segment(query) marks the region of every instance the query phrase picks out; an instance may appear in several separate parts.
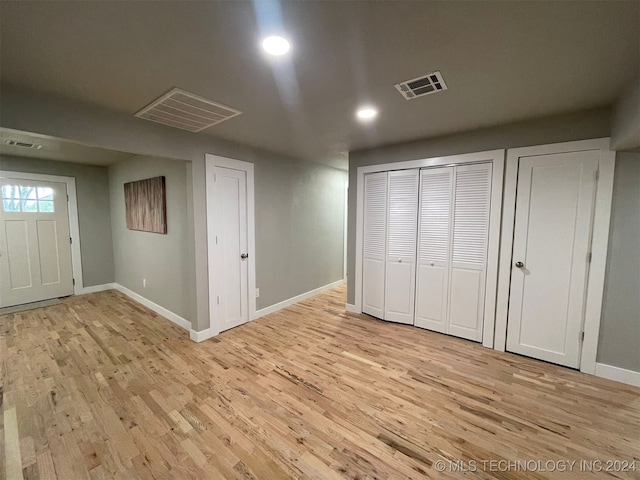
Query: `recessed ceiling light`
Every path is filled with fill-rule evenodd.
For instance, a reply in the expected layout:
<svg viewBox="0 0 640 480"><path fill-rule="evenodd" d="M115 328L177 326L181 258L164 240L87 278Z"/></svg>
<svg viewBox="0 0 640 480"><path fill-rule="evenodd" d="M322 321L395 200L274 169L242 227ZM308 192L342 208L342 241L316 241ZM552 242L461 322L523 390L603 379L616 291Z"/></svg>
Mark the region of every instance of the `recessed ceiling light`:
<svg viewBox="0 0 640 480"><path fill-rule="evenodd" d="M369 106L365 106L367 107L362 107L357 110L356 115L359 120L364 121L370 121L376 118L378 112L376 108Z"/></svg>
<svg viewBox="0 0 640 480"><path fill-rule="evenodd" d="M286 54L290 49L290 44L285 38L278 36L271 36L266 38L262 42L262 46L265 51L271 55L280 56Z"/></svg>

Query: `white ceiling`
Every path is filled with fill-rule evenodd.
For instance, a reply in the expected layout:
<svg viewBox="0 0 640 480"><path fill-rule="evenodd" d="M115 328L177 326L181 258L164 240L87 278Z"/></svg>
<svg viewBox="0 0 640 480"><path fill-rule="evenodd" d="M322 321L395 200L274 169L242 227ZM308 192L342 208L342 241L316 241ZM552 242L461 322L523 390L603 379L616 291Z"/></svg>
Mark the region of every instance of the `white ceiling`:
<svg viewBox="0 0 640 480"><path fill-rule="evenodd" d="M536 2L334 1L274 2L264 0L224 2L1 2L1 82L75 99L132 114L175 86L245 112L202 133L318 162L339 156L341 152L612 104L639 72L640 46L640 1ZM441 71L450 90L407 102L392 85L437 70ZM284 32L292 42L291 54L280 58L267 58L258 46L263 35ZM379 119L370 125L360 125L353 116L357 105L367 101L379 106Z"/></svg>
<svg viewBox="0 0 640 480"><path fill-rule="evenodd" d="M109 166L134 157L131 153L120 152L93 147L57 138L12 130L0 128L0 154L12 156L46 159L101 166ZM14 140L21 142L42 145L42 149L36 149L7 145L6 140Z"/></svg>

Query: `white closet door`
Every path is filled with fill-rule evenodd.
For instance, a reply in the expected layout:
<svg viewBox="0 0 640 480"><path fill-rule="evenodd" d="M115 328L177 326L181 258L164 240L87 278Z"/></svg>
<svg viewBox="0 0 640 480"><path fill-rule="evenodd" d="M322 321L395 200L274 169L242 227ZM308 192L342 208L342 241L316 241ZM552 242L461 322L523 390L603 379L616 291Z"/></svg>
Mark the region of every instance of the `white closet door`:
<svg viewBox="0 0 640 480"><path fill-rule="evenodd" d="M491 179L492 164L478 164L456 167L454 178L454 193L452 251L449 285L449 317L448 334L476 341L482 341L482 335L489 219L490 209Z"/></svg>
<svg viewBox="0 0 640 480"><path fill-rule="evenodd" d="M414 324L415 278L417 230L418 191L419 170L413 170L393 171L388 173L388 217L386 277L384 320L410 324Z"/></svg>
<svg viewBox="0 0 640 480"><path fill-rule="evenodd" d="M444 167L422 170L420 176L420 208L418 232L417 276L416 295L416 314L415 325L427 329L443 333L447 333L447 317L448 283L450 263L451 217L453 181L453 167Z"/></svg>
<svg viewBox="0 0 640 480"><path fill-rule="evenodd" d="M363 288L362 296L363 300L362 311L378 318L384 318L385 296L385 265L387 230L387 171L365 175L364 184L364 233L362 282Z"/></svg>

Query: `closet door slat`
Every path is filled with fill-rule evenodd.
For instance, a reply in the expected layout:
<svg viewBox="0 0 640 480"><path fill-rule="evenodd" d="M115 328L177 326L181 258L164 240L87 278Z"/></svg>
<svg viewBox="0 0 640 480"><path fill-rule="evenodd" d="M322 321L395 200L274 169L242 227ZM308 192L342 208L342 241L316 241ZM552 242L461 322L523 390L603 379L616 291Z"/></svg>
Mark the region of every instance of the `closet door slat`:
<svg viewBox="0 0 640 480"><path fill-rule="evenodd" d="M450 263L451 219L453 180L453 167L443 167L442 168L426 169L421 171L419 228L416 297L416 325L430 330L446 333L447 329L447 313L448 283Z"/></svg>
<svg viewBox="0 0 640 480"><path fill-rule="evenodd" d="M418 193L419 169L389 172L388 183L388 224L386 269L385 312L384 319L396 322L414 324L415 278L417 231Z"/></svg>
<svg viewBox="0 0 640 480"><path fill-rule="evenodd" d="M388 185L387 172L365 174L364 185L364 206L363 271L363 300L362 311L379 318L384 318L385 269L387 230L387 203L388 199L387 192Z"/></svg>
<svg viewBox="0 0 640 480"><path fill-rule="evenodd" d="M477 341L482 341L483 313L484 309L486 269L492 169L492 164L479 164L455 167L452 255L449 290L449 318L448 333L464 338Z"/></svg>

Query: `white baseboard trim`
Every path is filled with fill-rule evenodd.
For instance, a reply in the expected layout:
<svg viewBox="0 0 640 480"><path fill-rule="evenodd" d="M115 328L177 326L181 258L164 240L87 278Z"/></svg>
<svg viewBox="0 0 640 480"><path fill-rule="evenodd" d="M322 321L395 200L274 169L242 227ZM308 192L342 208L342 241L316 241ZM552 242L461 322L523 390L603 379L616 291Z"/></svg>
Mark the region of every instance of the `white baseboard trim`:
<svg viewBox="0 0 640 480"><path fill-rule="evenodd" d="M361 312L357 310L354 304L350 304L348 303L346 304L345 305L345 310L350 313L360 314Z"/></svg>
<svg viewBox="0 0 640 480"><path fill-rule="evenodd" d="M190 339L195 342L201 342L217 335L217 332L210 328L200 331L191 330L191 323L187 320L131 290L117 283L111 283L83 288L82 293L92 293L111 289L115 289L157 313L190 332ZM273 305L257 311L255 315L251 320L270 314L294 304L312 297L343 284L343 279L337 281L291 298Z"/></svg>
<svg viewBox="0 0 640 480"><path fill-rule="evenodd" d="M115 283L108 283L106 284L97 285L80 288L77 293L73 293L76 295L79 295L99 292L113 289L117 288Z"/></svg>
<svg viewBox="0 0 640 480"><path fill-rule="evenodd" d="M218 334L212 330L214 329L209 328L201 331L190 330L190 339L195 342L199 343L213 337Z"/></svg>
<svg viewBox="0 0 640 480"><path fill-rule="evenodd" d="M254 316L251 321L275 312L287 307L295 304L312 297L343 284L344 280L342 279L337 281L293 297L270 306L256 311Z"/></svg>
<svg viewBox="0 0 640 480"><path fill-rule="evenodd" d="M92 286L81 288L76 295L94 293L114 289L119 291L134 300L150 309L181 327L189 331L191 340L197 342L201 342L215 335L209 329L199 332L191 330L191 323L182 317L153 302L125 287L117 283L109 283L105 284Z"/></svg>
<svg viewBox="0 0 640 480"><path fill-rule="evenodd" d="M185 319L163 307L153 302L125 287L117 283L114 284L114 288L129 297L171 321L184 329L191 331L191 322Z"/></svg>
<svg viewBox="0 0 640 480"><path fill-rule="evenodd" d="M596 363L595 376L601 377L638 387L640 387L640 372L638 372L609 365L600 363Z"/></svg>

